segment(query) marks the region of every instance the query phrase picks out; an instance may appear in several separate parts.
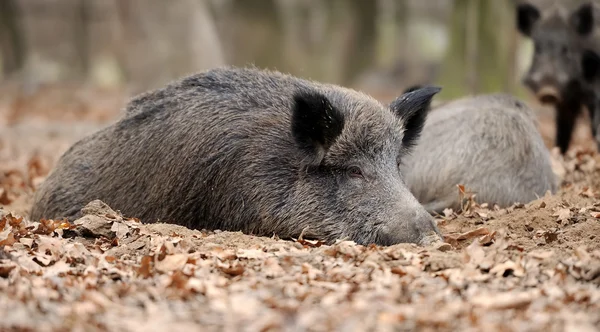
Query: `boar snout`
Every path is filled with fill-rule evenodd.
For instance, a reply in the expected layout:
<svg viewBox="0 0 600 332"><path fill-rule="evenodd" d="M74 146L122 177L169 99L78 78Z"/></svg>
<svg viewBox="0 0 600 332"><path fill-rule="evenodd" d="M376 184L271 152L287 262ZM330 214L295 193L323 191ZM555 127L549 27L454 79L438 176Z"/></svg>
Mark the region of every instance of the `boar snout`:
<svg viewBox="0 0 600 332"><path fill-rule="evenodd" d="M536 98L543 104L556 104L560 102L561 98L561 94L557 83L553 82L553 80L546 78L543 79L540 75L534 74L530 74L522 79L523 84L529 88L534 93Z"/></svg>
<svg viewBox="0 0 600 332"><path fill-rule="evenodd" d="M556 87L552 86L542 86L538 91L536 95L536 96L542 103L547 104L556 104L560 102L560 93Z"/></svg>
<svg viewBox="0 0 600 332"><path fill-rule="evenodd" d="M378 244L380 245L387 246L402 243L415 243L419 245L427 245L438 241L442 241L442 235L437 226L432 216L423 209L422 211L418 211L412 218L408 219L404 218L398 222L382 227L378 233Z"/></svg>

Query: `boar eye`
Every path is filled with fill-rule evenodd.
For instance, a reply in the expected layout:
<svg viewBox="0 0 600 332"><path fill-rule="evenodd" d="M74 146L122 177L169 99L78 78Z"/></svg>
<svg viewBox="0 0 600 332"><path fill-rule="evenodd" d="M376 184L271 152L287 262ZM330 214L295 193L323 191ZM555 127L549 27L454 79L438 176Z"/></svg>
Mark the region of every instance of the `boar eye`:
<svg viewBox="0 0 600 332"><path fill-rule="evenodd" d="M347 169L347 173L349 177L356 178L362 178L363 176L362 170L357 166L351 166Z"/></svg>

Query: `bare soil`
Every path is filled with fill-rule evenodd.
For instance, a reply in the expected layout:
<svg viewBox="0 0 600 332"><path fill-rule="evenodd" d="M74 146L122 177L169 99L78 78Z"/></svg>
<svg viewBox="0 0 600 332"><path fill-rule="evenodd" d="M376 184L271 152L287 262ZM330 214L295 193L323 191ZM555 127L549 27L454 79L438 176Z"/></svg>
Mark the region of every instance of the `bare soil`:
<svg viewBox="0 0 600 332"><path fill-rule="evenodd" d="M600 331L600 157L596 152L584 119L576 134L575 146L564 159L553 150L554 169L563 181L560 192L502 210L474 200L462 213L447 211L437 219L447 243L426 247L404 244L387 247L357 245L346 241L329 246L305 240L289 241L230 232L191 230L180 226L163 224L143 225L131 216L122 216L99 201L91 202L84 217L73 224L58 221L34 221L27 219L33 193L63 152L77 140L118 118L124 97L117 93L81 91L54 97L57 90L50 89L16 100L15 94L0 94L0 113L3 125L0 138L0 331L108 330L117 331L177 330L181 329L243 331L419 330L502 331ZM540 129L549 147L554 133L551 111L540 110Z"/></svg>

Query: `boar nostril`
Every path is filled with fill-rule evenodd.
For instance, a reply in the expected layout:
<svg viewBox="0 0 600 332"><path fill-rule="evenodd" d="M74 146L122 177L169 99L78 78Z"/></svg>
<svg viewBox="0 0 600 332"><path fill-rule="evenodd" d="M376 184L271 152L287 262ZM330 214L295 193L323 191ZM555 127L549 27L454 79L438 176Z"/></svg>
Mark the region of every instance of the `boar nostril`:
<svg viewBox="0 0 600 332"><path fill-rule="evenodd" d="M540 101L545 104L557 104L561 100L559 91L555 87L545 86L545 87L540 88L536 95L539 101Z"/></svg>

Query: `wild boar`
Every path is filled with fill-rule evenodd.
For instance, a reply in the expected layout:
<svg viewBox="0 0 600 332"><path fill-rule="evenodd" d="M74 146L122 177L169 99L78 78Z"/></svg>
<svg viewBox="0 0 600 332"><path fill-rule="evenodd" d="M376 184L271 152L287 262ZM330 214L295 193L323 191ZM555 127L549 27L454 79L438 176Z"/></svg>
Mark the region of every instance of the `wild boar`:
<svg viewBox="0 0 600 332"><path fill-rule="evenodd" d="M363 244L389 245L402 242L427 243L441 237L435 222L405 186L398 166L418 138L432 99L441 88L427 87L403 95L387 106L360 92L334 85L315 82L272 71L249 68L226 67L210 70L175 81L161 89L145 93L131 100L122 119L74 144L60 159L55 168L37 192L31 215L33 219L48 218L79 218L82 206L98 198L127 216L140 218L144 222L170 222L193 228L229 230L265 236L318 238L330 242L344 238Z"/></svg>
<svg viewBox="0 0 600 332"><path fill-rule="evenodd" d="M430 213L440 213L448 207L459 211L461 204L458 193L458 185L462 185L476 193L475 200L480 203L488 203L505 207L517 202L526 203L544 195L548 191L557 192L557 178L552 170L549 153L536 127L533 111L519 100L507 94L497 93L464 98L449 102L431 110L429 114L417 144L409 156L402 159L401 171L410 190Z"/></svg>
<svg viewBox="0 0 600 332"><path fill-rule="evenodd" d="M598 8L591 2L580 2L574 7L570 3L562 2L555 2L540 9L530 1L520 1L516 7L516 20L518 31L524 36L530 38L534 44L534 53L530 67L523 79L523 83L531 90L542 103L554 105L556 114L556 132L555 143L563 155L568 150L577 117L581 114L583 107L588 109L590 117L594 117L594 105L585 102L583 85L579 59L583 50L586 46L595 42L596 21L593 16L598 15ZM597 130L592 127L593 135Z"/></svg>

